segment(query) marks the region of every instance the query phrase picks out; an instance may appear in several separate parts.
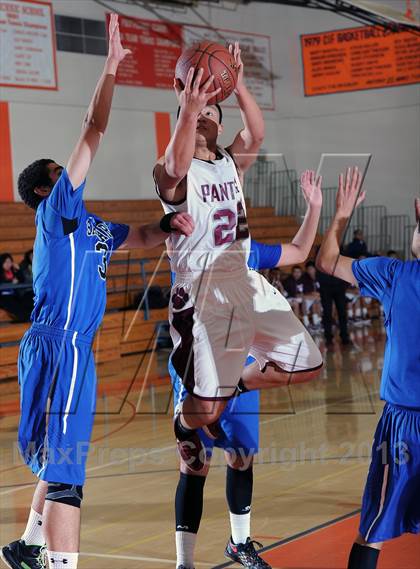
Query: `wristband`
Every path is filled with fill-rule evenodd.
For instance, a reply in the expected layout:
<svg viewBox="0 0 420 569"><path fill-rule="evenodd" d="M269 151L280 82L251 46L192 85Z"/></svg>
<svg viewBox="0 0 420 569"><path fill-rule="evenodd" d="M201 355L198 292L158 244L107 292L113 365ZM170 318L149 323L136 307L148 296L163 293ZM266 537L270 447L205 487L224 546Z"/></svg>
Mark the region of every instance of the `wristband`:
<svg viewBox="0 0 420 569"><path fill-rule="evenodd" d="M166 214L161 218L160 223L160 228L163 232L168 233L172 233L170 232L175 231L171 226L171 220L176 214L176 212L173 212Z"/></svg>

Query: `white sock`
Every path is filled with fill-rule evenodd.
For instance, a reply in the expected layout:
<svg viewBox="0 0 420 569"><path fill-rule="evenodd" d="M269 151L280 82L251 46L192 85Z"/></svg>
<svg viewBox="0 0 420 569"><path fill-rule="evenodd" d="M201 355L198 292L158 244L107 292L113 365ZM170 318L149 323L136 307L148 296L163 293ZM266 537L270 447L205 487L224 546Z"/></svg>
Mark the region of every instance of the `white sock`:
<svg viewBox="0 0 420 569"><path fill-rule="evenodd" d="M26 528L21 538L25 543L27 545L36 545L41 546L45 544L42 526L43 522L42 523L43 516L31 508Z"/></svg>
<svg viewBox="0 0 420 569"><path fill-rule="evenodd" d="M348 316L349 318L353 318L353 311L354 310L350 309L348 311Z"/></svg>
<svg viewBox="0 0 420 569"><path fill-rule="evenodd" d="M304 314L306 315L303 315L303 322L305 326L309 326L310 322L309 321L308 315Z"/></svg>
<svg viewBox="0 0 420 569"><path fill-rule="evenodd" d="M251 513L237 515L230 512L230 518L232 539L235 544L244 544L250 535Z"/></svg>
<svg viewBox="0 0 420 569"><path fill-rule="evenodd" d="M362 308L362 313L363 317L366 317L368 314L368 309L365 307Z"/></svg>
<svg viewBox="0 0 420 569"><path fill-rule="evenodd" d="M356 318L360 318L362 314L362 312L360 308L358 308L355 310L355 314Z"/></svg>
<svg viewBox="0 0 420 569"><path fill-rule="evenodd" d="M180 531L176 531L176 543L177 565L183 565L189 569L193 569L194 565L194 554L195 546L197 538L197 534L189 532Z"/></svg>
<svg viewBox="0 0 420 569"><path fill-rule="evenodd" d="M56 552L52 551L48 551L47 553L49 565L49 569L77 569L78 559L79 554L77 553Z"/></svg>

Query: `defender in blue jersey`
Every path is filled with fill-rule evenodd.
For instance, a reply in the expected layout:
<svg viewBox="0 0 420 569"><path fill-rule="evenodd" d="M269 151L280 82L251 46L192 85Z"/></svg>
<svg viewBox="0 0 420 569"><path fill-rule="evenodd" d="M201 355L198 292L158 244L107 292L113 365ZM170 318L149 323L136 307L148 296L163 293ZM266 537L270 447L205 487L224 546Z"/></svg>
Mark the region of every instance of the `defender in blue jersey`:
<svg viewBox="0 0 420 569"><path fill-rule="evenodd" d="M270 567L259 555L250 536L251 507L253 486L253 457L258 452L259 440L259 390L245 391L229 401L219 420L220 435L216 440L209 438L201 428L198 433L207 453L206 466L200 471L194 470L181 460L180 469L180 477L175 497L177 569L194 569L194 550L203 509L204 484L209 470L211 457L214 445L224 450L227 464L226 487L226 495L230 513L231 537L226 547L225 556L247 568L262 569ZM316 181L314 173L305 171L301 179L302 191L308 206L307 212L301 227L291 243L275 245L262 244L252 240L248 266L254 270L272 269L304 262L308 256L315 238L321 209L322 200L320 180ZM169 368L173 389L175 412L188 393L170 361ZM248 382L246 388L260 386L257 381L255 386ZM249 357L247 362L248 366L254 362L253 358ZM246 389L242 382L241 388Z"/></svg>
<svg viewBox="0 0 420 569"><path fill-rule="evenodd" d="M65 169L49 159L36 160L19 175L19 192L24 202L35 210L36 235L33 260L33 279L35 306L31 317L32 325L23 338L20 347L18 371L21 394L21 417L19 429L19 444L25 461L39 479L27 527L21 539L2 548L1 557L8 567L15 569L38 569L45 567L44 552L47 544L49 566L55 569L73 569L77 567L79 545L80 509L85 478L85 465L94 419L96 399L96 377L93 355L91 349L95 333L101 322L106 306L106 274L111 254L121 246L138 248L153 247L163 242L171 229L189 235L193 229L191 218L186 214L167 217L159 224L130 228L125 225L105 221L86 210L83 201L86 174L104 133L110 112L116 72L119 64L128 52L121 47L117 15L111 15L109 35L109 55L87 114L80 138Z"/></svg>
<svg viewBox="0 0 420 569"><path fill-rule="evenodd" d="M361 174L356 170L340 176L336 215L324 238L317 262L319 269L359 286L362 295L375 298L383 304L387 337L380 395L386 403L376 431L372 451L372 458L363 499L359 533L351 551L347 569L375 569L383 542L407 533L420 533L420 302L420 198L415 203L417 224L412 243L412 251L416 260L406 262L385 257L376 257L358 261L339 255L339 244L353 210L364 198L364 193L360 194Z"/></svg>

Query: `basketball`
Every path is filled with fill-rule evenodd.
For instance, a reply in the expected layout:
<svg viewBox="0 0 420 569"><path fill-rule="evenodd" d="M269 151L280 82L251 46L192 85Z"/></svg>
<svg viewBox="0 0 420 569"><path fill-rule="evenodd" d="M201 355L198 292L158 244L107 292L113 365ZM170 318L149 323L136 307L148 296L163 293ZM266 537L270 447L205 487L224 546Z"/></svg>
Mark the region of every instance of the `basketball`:
<svg viewBox="0 0 420 569"><path fill-rule="evenodd" d="M210 76L214 74L214 83L209 89L210 91L215 90L220 87L221 91L216 96L209 100L209 104L220 103L230 96L236 86L237 78L237 67L233 56L226 47L220 44L209 42L202 42L189 48L182 53L176 64L175 77L180 80L184 87L187 75L190 68L195 67L197 72L200 67L204 69L201 85L205 83Z"/></svg>

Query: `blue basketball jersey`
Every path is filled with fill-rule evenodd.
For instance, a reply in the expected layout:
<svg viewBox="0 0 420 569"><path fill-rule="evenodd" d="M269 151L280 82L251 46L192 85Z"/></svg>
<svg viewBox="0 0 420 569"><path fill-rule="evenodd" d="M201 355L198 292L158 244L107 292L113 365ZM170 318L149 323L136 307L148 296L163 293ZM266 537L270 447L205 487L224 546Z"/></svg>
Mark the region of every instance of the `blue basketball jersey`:
<svg viewBox="0 0 420 569"><path fill-rule="evenodd" d="M382 303L385 315L385 325L387 338L381 384L381 398L389 403L407 408L420 409L420 260L404 262L399 260L381 257L376 257L353 262L352 268L362 294L376 299Z"/></svg>
<svg viewBox="0 0 420 569"><path fill-rule="evenodd" d="M67 330L72 330L88 336L94 335L102 320L106 304L106 274L111 255L127 238L129 226L107 222L86 211L83 201L84 182L75 191L70 181L67 173L64 169L49 197L43 200L38 207L35 220L36 226L36 237L34 245L33 270L33 284L35 296L35 306L31 318L33 322Z"/></svg>

